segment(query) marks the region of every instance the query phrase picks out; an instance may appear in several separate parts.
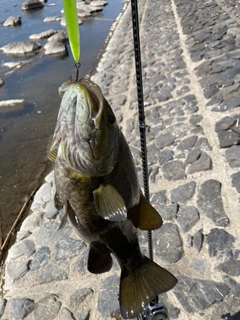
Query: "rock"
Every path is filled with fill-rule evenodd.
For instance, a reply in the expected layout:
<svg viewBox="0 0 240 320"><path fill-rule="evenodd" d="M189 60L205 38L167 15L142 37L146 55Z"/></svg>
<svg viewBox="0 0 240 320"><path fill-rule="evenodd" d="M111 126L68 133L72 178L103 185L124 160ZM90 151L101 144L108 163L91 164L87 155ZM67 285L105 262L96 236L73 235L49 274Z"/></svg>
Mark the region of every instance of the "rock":
<svg viewBox="0 0 240 320"><path fill-rule="evenodd" d="M58 320L75 320L75 319L72 313L66 308L62 308L59 313L58 316Z"/></svg>
<svg viewBox="0 0 240 320"><path fill-rule="evenodd" d="M218 136L220 147L221 148L225 148L230 147L234 145L236 145L240 143L240 135L237 133L230 131L220 131L218 132Z"/></svg>
<svg viewBox="0 0 240 320"><path fill-rule="evenodd" d="M206 270L207 265L206 261L195 259L193 259L189 266L196 271L201 274L204 275Z"/></svg>
<svg viewBox="0 0 240 320"><path fill-rule="evenodd" d="M119 280L118 276L114 275L111 276L103 280L101 286L98 301L98 309L101 314L103 318L107 318L110 314L119 310L118 294Z"/></svg>
<svg viewBox="0 0 240 320"><path fill-rule="evenodd" d="M206 99L208 99L213 98L211 97L219 91L219 89L217 87L216 83L215 85L210 85L210 86L205 88L203 92L204 95Z"/></svg>
<svg viewBox="0 0 240 320"><path fill-rule="evenodd" d="M187 159L186 157L185 163L186 165L191 164L195 162L199 159L201 155L201 151L197 149L193 149L195 150L191 150L187 155Z"/></svg>
<svg viewBox="0 0 240 320"><path fill-rule="evenodd" d="M229 297L227 298L225 298L224 301L216 305L211 314L211 318L209 318L209 320L218 319L224 319L235 320L239 320L240 315L239 306L239 298Z"/></svg>
<svg viewBox="0 0 240 320"><path fill-rule="evenodd" d="M78 17L83 18L91 17L92 14L89 12L91 11L85 10L84 9L80 7L81 8L77 8L77 13ZM78 4L77 5L78 7Z"/></svg>
<svg viewBox="0 0 240 320"><path fill-rule="evenodd" d="M210 170L212 167L212 161L208 154L203 151L201 151L200 157L194 162L187 167L187 174L192 174L196 172Z"/></svg>
<svg viewBox="0 0 240 320"><path fill-rule="evenodd" d="M22 10L26 11L36 9L42 8L44 7L44 3L42 1L38 0L29 0L23 3L22 4Z"/></svg>
<svg viewBox="0 0 240 320"><path fill-rule="evenodd" d="M195 149L199 149L203 151L208 151L212 150L212 148L209 143L207 138L206 138L200 137L202 138L199 138L194 147Z"/></svg>
<svg viewBox="0 0 240 320"><path fill-rule="evenodd" d="M31 261L10 261L12 262L8 262L6 268L6 276L10 277L13 281L14 282L19 279L21 278L28 272L29 268L29 262Z"/></svg>
<svg viewBox="0 0 240 320"><path fill-rule="evenodd" d="M58 214L58 211L55 206L54 201L49 201L51 202L48 202L46 207L45 210L46 211L45 216L48 219L55 219Z"/></svg>
<svg viewBox="0 0 240 320"><path fill-rule="evenodd" d="M178 261L182 258L183 254L183 246L181 238L179 232L178 228L175 224L171 223L165 223L158 232L158 230L157 230L154 235L154 240L157 250L156 248L157 256L162 260L168 263L174 263Z"/></svg>
<svg viewBox="0 0 240 320"><path fill-rule="evenodd" d="M156 156L158 152L158 150L154 144L151 144L151 145L147 147L147 161L149 166L157 162L157 158Z"/></svg>
<svg viewBox="0 0 240 320"><path fill-rule="evenodd" d="M183 162L176 160L164 164L162 169L164 178L168 180L177 180L184 179L185 177L185 168Z"/></svg>
<svg viewBox="0 0 240 320"><path fill-rule="evenodd" d="M201 250L203 242L204 236L202 232L202 230L197 231L195 234L194 234L192 243L196 253L199 253Z"/></svg>
<svg viewBox="0 0 240 320"><path fill-rule="evenodd" d="M12 99L14 100L10 100L0 101L0 109L9 108L13 108L22 107L24 105L25 101L24 99Z"/></svg>
<svg viewBox="0 0 240 320"><path fill-rule="evenodd" d="M53 40L48 42L44 45L45 55L53 55L58 54L65 55L67 54L67 50L66 45L61 42Z"/></svg>
<svg viewBox="0 0 240 320"><path fill-rule="evenodd" d="M7 62L3 63L3 66L9 68L14 69L18 69L26 65L28 65L33 62L32 61L30 58L29 60L14 62Z"/></svg>
<svg viewBox="0 0 240 320"><path fill-rule="evenodd" d="M93 294L93 290L89 288L83 288L76 290L74 293L73 292L69 298L69 300L68 304L69 308L75 312L76 310L80 309L82 303L85 302L86 302L87 299L91 299Z"/></svg>
<svg viewBox="0 0 240 320"><path fill-rule="evenodd" d="M196 187L196 183L193 181L192 181L188 183L180 186L176 188L171 191L171 202L175 202L179 204L183 204L185 203L192 198L195 192Z"/></svg>
<svg viewBox="0 0 240 320"><path fill-rule="evenodd" d="M18 320L19 319L23 319L27 317L34 309L34 301L29 299L21 298L18 298L14 299L10 299L8 302L8 312L10 319L14 319Z"/></svg>
<svg viewBox="0 0 240 320"><path fill-rule="evenodd" d="M51 253L49 248L45 246L43 246L37 251L33 258L33 260L30 267L32 271L33 270L36 270L43 266L47 265L50 260L51 256Z"/></svg>
<svg viewBox="0 0 240 320"><path fill-rule="evenodd" d="M158 158L160 165L161 165L171 160L172 160L174 153L172 150L165 149L167 150L164 150L158 153Z"/></svg>
<svg viewBox="0 0 240 320"><path fill-rule="evenodd" d="M153 194L151 196L150 202L154 204L157 203L161 204L165 204L167 202L166 191L164 190L162 191L160 191Z"/></svg>
<svg viewBox="0 0 240 320"><path fill-rule="evenodd" d="M72 230L69 224L66 224L65 227L60 230L58 230L59 226L59 224L54 221L50 220L49 222L49 220L43 224L40 225L40 227L37 232L35 238L35 242L36 246L49 246L50 243L55 243L62 239L70 234Z"/></svg>
<svg viewBox="0 0 240 320"><path fill-rule="evenodd" d="M16 26L21 25L22 21L21 22L21 17L19 16L10 16L10 18L9 16L5 22L4 22L3 26L6 27Z"/></svg>
<svg viewBox="0 0 240 320"><path fill-rule="evenodd" d="M154 140L155 144L158 149L163 149L165 147L172 145L175 140L175 136L169 133L164 133L166 134L162 134L159 136Z"/></svg>
<svg viewBox="0 0 240 320"><path fill-rule="evenodd" d="M54 281L58 281L68 279L68 273L66 269L67 266L59 263L55 263L57 264L53 264L47 265L40 275L38 279L39 283L45 283Z"/></svg>
<svg viewBox="0 0 240 320"><path fill-rule="evenodd" d="M58 260L67 260L75 256L85 247L84 243L80 240L78 240L71 238L63 238L56 244L55 249L55 259Z"/></svg>
<svg viewBox="0 0 240 320"><path fill-rule="evenodd" d="M48 17L44 18L43 22L47 23L57 21L61 21L61 17L59 16L54 16L52 17Z"/></svg>
<svg viewBox="0 0 240 320"><path fill-rule="evenodd" d="M217 253L227 249L231 249L235 240L233 236L223 229L214 228L213 230L212 228L207 237L206 243L207 242L209 246L208 248L209 256L212 257L217 255Z"/></svg>
<svg viewBox="0 0 240 320"><path fill-rule="evenodd" d="M236 97L236 95L234 96L231 95L227 96L224 100L224 102L228 109L232 109L240 106L240 99L238 95Z"/></svg>
<svg viewBox="0 0 240 320"><path fill-rule="evenodd" d="M54 34L48 38L48 41L54 41L58 42L67 43L68 41L68 35L66 31L64 30L60 30L62 31L59 31Z"/></svg>
<svg viewBox="0 0 240 320"><path fill-rule="evenodd" d="M5 299L0 298L0 319L2 317L5 311L6 303L7 305L7 300Z"/></svg>
<svg viewBox="0 0 240 320"><path fill-rule="evenodd" d="M240 260L231 259L229 260L224 262L215 268L218 271L223 272L230 276L236 277L240 276Z"/></svg>
<svg viewBox="0 0 240 320"><path fill-rule="evenodd" d="M221 119L221 120L216 123L215 128L215 132L224 131L229 129L235 124L237 120L231 117L228 116Z"/></svg>
<svg viewBox="0 0 240 320"><path fill-rule="evenodd" d="M29 38L33 40L38 40L48 38L57 33L57 31L53 29L49 29L51 30L44 31L40 33L36 34L29 35L31 36Z"/></svg>
<svg viewBox="0 0 240 320"><path fill-rule="evenodd" d="M191 303L197 311L198 310L204 310L206 309L215 303L223 300L225 296L229 293L229 289L227 285L225 284L207 280L205 281L200 281L200 283L199 287L190 298Z"/></svg>
<svg viewBox="0 0 240 320"><path fill-rule="evenodd" d="M35 303L34 315L34 319L37 320L44 320L55 319L59 311L61 306L61 302L59 300L56 295L50 294L52 295L47 296Z"/></svg>
<svg viewBox="0 0 240 320"><path fill-rule="evenodd" d="M86 272L87 268L88 259L89 249L87 246L83 251L79 258L76 262L75 268L77 272L83 273Z"/></svg>
<svg viewBox="0 0 240 320"><path fill-rule="evenodd" d="M28 40L25 41L13 42L4 46L1 48L0 49L3 50L4 53L12 55L21 56L27 54L37 54L39 49L41 48L41 45L39 43Z"/></svg>
<svg viewBox="0 0 240 320"><path fill-rule="evenodd" d="M90 13L98 12L103 10L103 6L95 6L97 5L93 6L92 3L92 2L95 0L91 1L88 9Z"/></svg>
<svg viewBox="0 0 240 320"><path fill-rule="evenodd" d="M203 117L202 115L192 115L190 118L189 123L190 121L190 124L194 125L192 126L197 126L198 123L202 121Z"/></svg>
<svg viewBox="0 0 240 320"><path fill-rule="evenodd" d="M180 207L180 209L178 213L177 218L176 220L184 232L188 232L198 221L199 220L199 216L197 208L193 206L182 206L184 207Z"/></svg>
<svg viewBox="0 0 240 320"><path fill-rule="evenodd" d="M212 179L205 181L200 187L200 191L199 191L197 203L200 214L201 214L205 215L215 223L215 225L219 226L224 227L228 225L229 221L225 213L221 196L221 183L218 181Z"/></svg>
<svg viewBox="0 0 240 320"><path fill-rule="evenodd" d="M231 168L236 168L240 167L240 146L235 146L235 145L226 150L225 155L228 162Z"/></svg>
<svg viewBox="0 0 240 320"><path fill-rule="evenodd" d="M9 257L10 259L14 259L16 258L24 255L27 258L31 256L35 251L35 245L33 241L28 239L19 242L13 245L9 251Z"/></svg>
<svg viewBox="0 0 240 320"><path fill-rule="evenodd" d="M240 297L240 284L239 284L232 278L228 276L224 275L222 277L223 281L227 284L231 291L235 298L236 297Z"/></svg>
<svg viewBox="0 0 240 320"><path fill-rule="evenodd" d="M234 186L239 194L240 192L240 173L238 172L236 173L231 175L232 182L233 188Z"/></svg>
<svg viewBox="0 0 240 320"><path fill-rule="evenodd" d="M184 310L188 313L205 310L213 305L218 302L221 302L229 293L229 289L227 285L223 283L207 280L203 280L191 278L181 275L178 278L178 283L173 290L174 293L181 304Z"/></svg>
<svg viewBox="0 0 240 320"><path fill-rule="evenodd" d="M181 141L177 147L177 149L181 150L183 152L188 152L192 149L196 142L198 138L197 136L191 136L187 138L186 138Z"/></svg>
<svg viewBox="0 0 240 320"><path fill-rule="evenodd" d="M167 205L163 205L157 204L154 206L157 211L158 211L161 216L164 222L165 221L171 221L175 219L177 215L178 206L177 203L172 203L174 204Z"/></svg>
<svg viewBox="0 0 240 320"><path fill-rule="evenodd" d="M92 1L91 2L91 6L99 7L107 5L108 2L104 0L94 0Z"/></svg>
<svg viewBox="0 0 240 320"><path fill-rule="evenodd" d="M66 27L66 22L65 17L62 17L60 21L61 26ZM81 25L83 22L79 16L78 19L78 25Z"/></svg>

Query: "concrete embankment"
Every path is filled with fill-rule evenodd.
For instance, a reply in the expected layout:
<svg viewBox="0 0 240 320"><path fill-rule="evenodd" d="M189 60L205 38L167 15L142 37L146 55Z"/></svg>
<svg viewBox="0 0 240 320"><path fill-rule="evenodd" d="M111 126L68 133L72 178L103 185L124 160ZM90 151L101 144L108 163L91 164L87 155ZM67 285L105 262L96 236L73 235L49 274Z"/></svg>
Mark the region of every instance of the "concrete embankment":
<svg viewBox="0 0 240 320"><path fill-rule="evenodd" d="M178 285L170 292L159 297L167 307L171 319L194 320L240 319L240 237L239 233L240 153L240 128L239 124L240 90L240 51L239 20L240 9L227 0L208 1L168 0L140 0L139 5L146 118L149 129L147 136L151 199L153 204L163 217L164 225L153 233L154 257L155 261L172 272L178 279ZM61 230L57 231L62 215L53 205L54 187L53 174L50 174L36 195L29 216L23 223L17 237L17 243L10 249L6 264L6 273L4 289L4 297L1 301L0 310L3 314L2 319L60 319L120 319L118 297L120 271L116 261L110 272L99 276L88 273L86 268L88 249L68 224ZM141 178L136 88L130 5L128 4L118 22L93 78L100 87L116 113L118 121L131 147L139 174ZM147 252L146 234L140 234L143 251Z"/></svg>

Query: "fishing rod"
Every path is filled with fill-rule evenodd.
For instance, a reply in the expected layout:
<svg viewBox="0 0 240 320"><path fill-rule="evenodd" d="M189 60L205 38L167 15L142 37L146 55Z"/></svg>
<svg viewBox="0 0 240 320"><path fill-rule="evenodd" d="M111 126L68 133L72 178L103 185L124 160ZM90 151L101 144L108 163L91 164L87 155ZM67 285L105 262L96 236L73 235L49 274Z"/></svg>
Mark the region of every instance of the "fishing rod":
<svg viewBox="0 0 240 320"><path fill-rule="evenodd" d="M141 151L142 163L143 179L144 195L149 202L149 193L148 170L147 154L146 139L146 130L147 126L145 123L144 100L143 91L142 70L141 63L141 51L139 31L138 4L137 0L131 0L132 18L132 25L135 57L136 79L137 90L138 106L139 129L140 135ZM158 320L168 320L168 312L164 305L158 301L158 295L149 305L141 315L136 318L139 320L149 320L153 319ZM148 232L148 237L149 259L153 260L152 233L150 229Z"/></svg>
<svg viewBox="0 0 240 320"><path fill-rule="evenodd" d="M137 91L138 103L139 121L139 125L141 148L143 178L144 194L147 200L149 201L149 194L148 171L147 157L146 136L146 130L147 126L145 123L144 100L143 93L142 74L141 59L141 53L139 32L138 9L137 0L131 0L132 16L132 23L134 44ZM73 57L75 61L76 73L76 82L78 81L79 69L81 65L80 62L80 37L78 25L78 20L75 0L63 0L64 11L70 46ZM149 304L143 313L136 318L139 320L168 320L168 314L167 310L163 304L158 302L158 297L155 297ZM148 236L149 258L153 261L152 235L151 231L148 231Z"/></svg>

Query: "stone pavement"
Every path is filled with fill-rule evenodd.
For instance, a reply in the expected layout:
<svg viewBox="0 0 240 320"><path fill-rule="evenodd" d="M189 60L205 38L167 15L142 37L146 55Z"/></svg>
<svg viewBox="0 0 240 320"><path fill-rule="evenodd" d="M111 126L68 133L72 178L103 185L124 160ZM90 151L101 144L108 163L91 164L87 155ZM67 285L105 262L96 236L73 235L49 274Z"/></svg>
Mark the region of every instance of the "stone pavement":
<svg viewBox="0 0 240 320"><path fill-rule="evenodd" d="M154 260L175 274L179 281L174 289L160 297L169 310L170 319L197 320L240 319L240 237L239 232L240 168L240 93L240 6L238 1L228 0L191 1L187 0L139 0L139 6L146 115L146 121L149 126L148 138L148 155L151 201L161 214L165 223L161 228L153 233ZM57 212L53 204L54 186L52 172L35 197L29 217L24 221L17 236L17 242L11 249L7 258L4 297L0 302L0 312L4 320L16 319L37 320L120 319L118 302L119 270L117 262L109 273L98 276L87 273L86 264L88 250L68 224L61 231L57 231L62 213ZM126 6L116 25L93 78L100 86L116 113L120 125L132 149L140 179L141 175L140 143L139 138L132 37L130 4ZM147 253L146 234L140 233L143 252Z"/></svg>

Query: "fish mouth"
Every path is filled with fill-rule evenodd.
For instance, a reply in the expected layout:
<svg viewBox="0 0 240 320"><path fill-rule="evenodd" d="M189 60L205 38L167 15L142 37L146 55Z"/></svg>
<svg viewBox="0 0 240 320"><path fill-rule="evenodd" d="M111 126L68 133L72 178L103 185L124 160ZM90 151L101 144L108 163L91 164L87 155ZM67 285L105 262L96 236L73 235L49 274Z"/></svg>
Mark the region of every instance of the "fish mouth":
<svg viewBox="0 0 240 320"><path fill-rule="evenodd" d="M85 94L88 101L88 104L91 110L90 109L91 115L91 119L93 120L95 128L99 130L100 126L103 110L103 96L101 91L99 87L94 83L91 80L82 78L78 81L88 90L85 90ZM90 100L89 98L90 95Z"/></svg>
<svg viewBox="0 0 240 320"><path fill-rule="evenodd" d="M100 88L94 83L90 80L89 79L81 78L76 82L69 80L63 83L59 88L59 94L62 98L63 97L65 93L70 87L75 89L77 93L78 92L81 93L83 103L85 103L85 108L89 110L89 115L94 124L94 127L99 130L103 111L103 101L104 101L102 93ZM77 95L75 98L75 102L77 105L78 100Z"/></svg>

